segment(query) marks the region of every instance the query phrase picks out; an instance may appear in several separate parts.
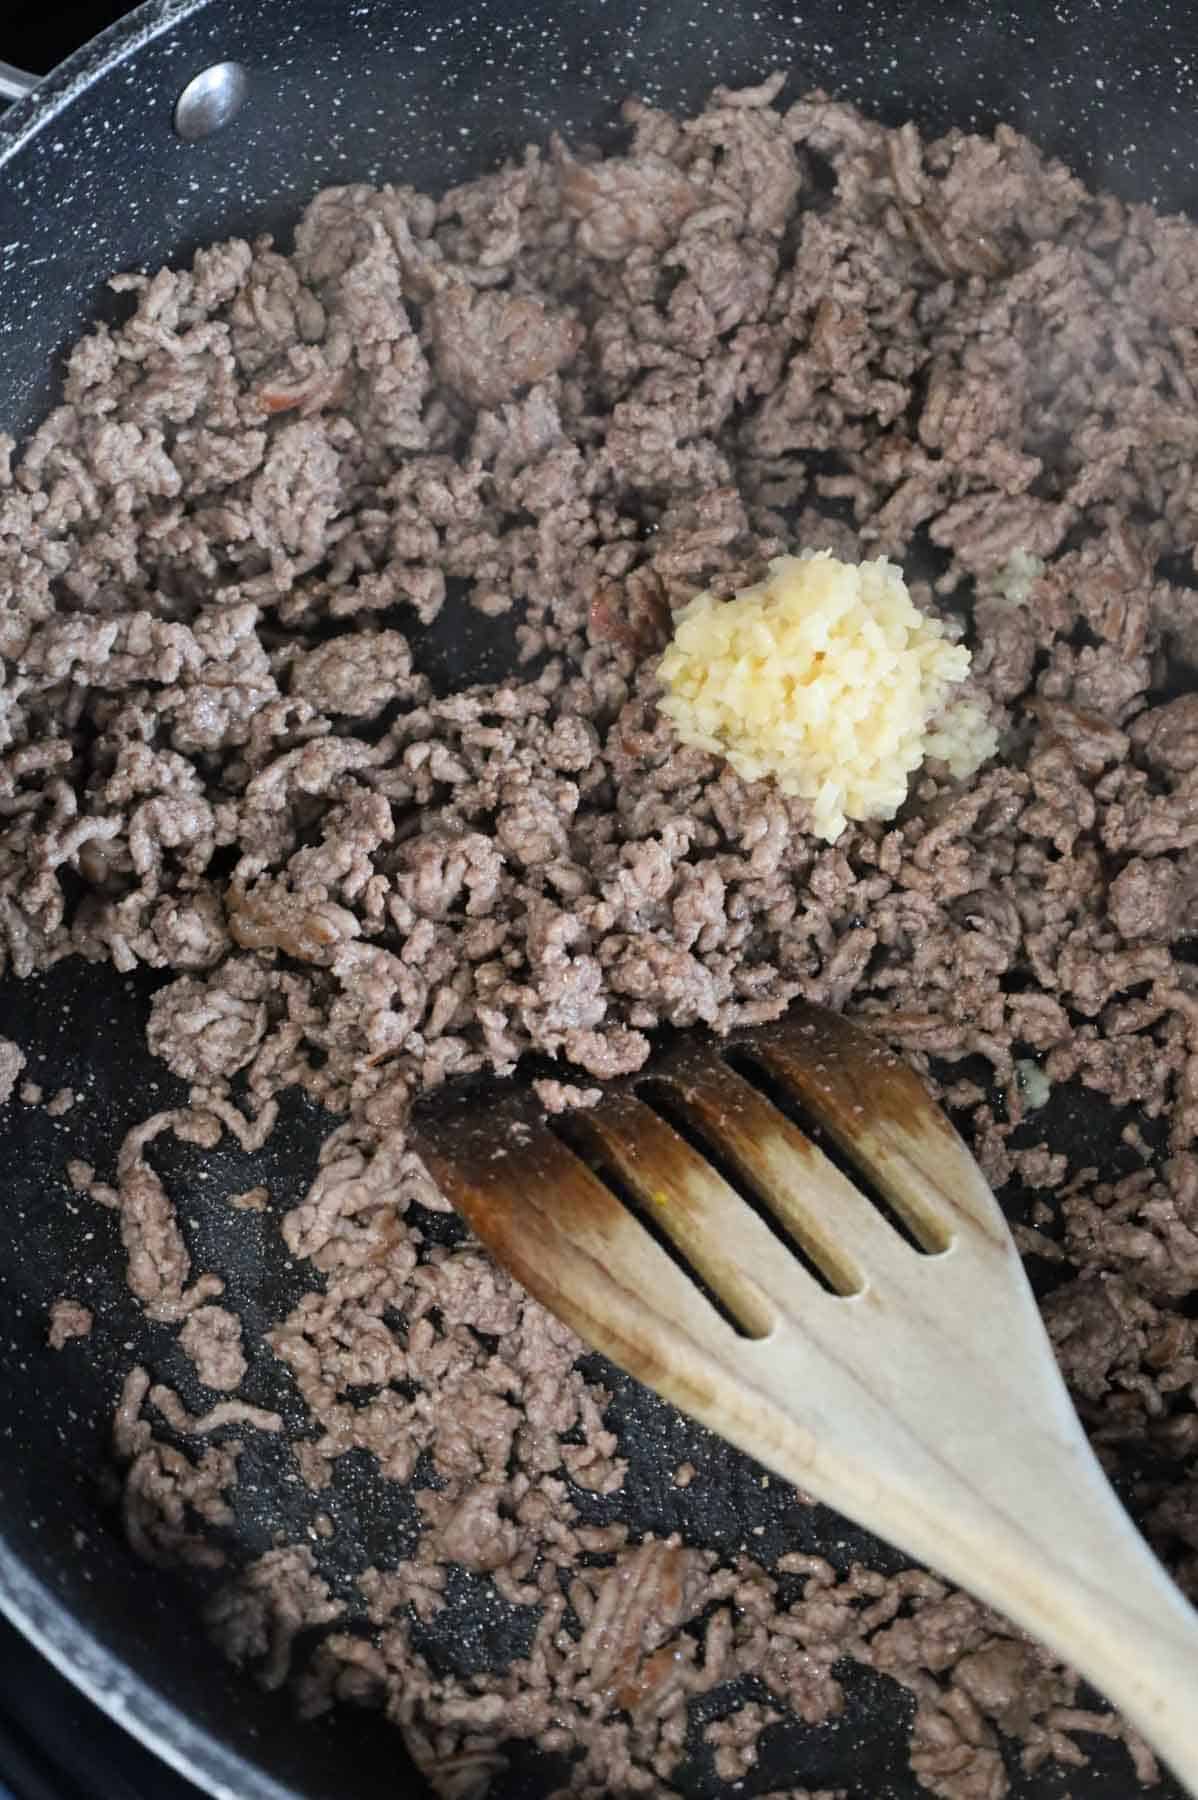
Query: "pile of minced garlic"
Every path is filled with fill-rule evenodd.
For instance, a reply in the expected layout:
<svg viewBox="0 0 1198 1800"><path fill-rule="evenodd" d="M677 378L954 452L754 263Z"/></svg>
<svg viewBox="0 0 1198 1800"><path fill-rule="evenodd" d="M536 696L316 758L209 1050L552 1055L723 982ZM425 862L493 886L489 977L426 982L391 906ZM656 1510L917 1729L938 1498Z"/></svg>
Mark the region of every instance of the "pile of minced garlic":
<svg viewBox="0 0 1198 1800"><path fill-rule="evenodd" d="M899 569L883 558L853 566L820 551L771 560L767 578L724 601L702 592L676 616L674 638L659 667L665 693L659 704L684 743L722 755L746 781L773 777L783 792L811 803L813 832L831 843L850 820L890 819L906 797L909 776L929 757L943 761L956 779L970 776L997 748L996 734L979 706L964 700L948 705L951 690L968 675L970 652L948 640L944 626L915 608Z"/></svg>

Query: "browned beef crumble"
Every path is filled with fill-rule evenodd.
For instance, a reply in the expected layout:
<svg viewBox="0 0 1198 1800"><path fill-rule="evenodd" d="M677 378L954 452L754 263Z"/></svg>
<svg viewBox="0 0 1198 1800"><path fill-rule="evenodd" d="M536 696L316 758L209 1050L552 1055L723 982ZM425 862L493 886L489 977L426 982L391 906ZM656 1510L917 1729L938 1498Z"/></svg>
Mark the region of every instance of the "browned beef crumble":
<svg viewBox="0 0 1198 1800"><path fill-rule="evenodd" d="M1185 943L1198 915L1198 697L1169 697L1170 669L1198 662L1198 603L1165 576L1198 537L1198 228L1090 192L1012 131L927 141L817 94L783 107L775 79L682 121L632 102L619 154L552 146L434 200L404 187L329 189L304 212L292 252L234 241L199 252L191 270L119 277L132 314L71 353L63 402L0 476L0 649L4 653L0 942L18 975L72 953L173 972L153 1003L149 1039L192 1097L128 1134L109 1183L75 1161L70 1181L118 1210L132 1292L227 1397L200 1416L141 1366L127 1378L114 1432L130 1543L149 1560L219 1570L207 1622L234 1659L315 1712L340 1699L384 1708L441 1794L473 1800L503 1771L512 1738L576 1758L564 1796L674 1793L693 1703L748 1675L757 1695L707 1717L705 1747L726 1784L752 1773L760 1734L777 1714L818 1724L840 1709L845 1657L901 1684L913 1697L912 1770L940 1800L1002 1800L1008 1739L1026 1766L1084 1763L1088 1735L1124 1735L1140 1782L1156 1781L1153 1760L1116 1718L1080 1709L1077 1679L968 1598L917 1569L891 1576L790 1554L773 1564L581 1519L572 1493L620 1494L625 1464L575 1340L474 1248L433 1244L418 1220L445 1207L402 1135L414 1092L537 1051L562 1065L539 1089L547 1108L587 1102L594 1079L637 1069L659 1024L729 1026L775 1016L796 993L858 1014L905 1051L962 1115L987 1174L1035 1193L1020 1241L1058 1270L1047 1322L1085 1421L1112 1468L1152 1451L1190 1465L1198 1447L1198 989ZM970 622L976 690L1003 728L1003 757L964 789L928 768L895 823L851 826L832 848L810 837L804 807L675 742L655 710L654 664L674 607L705 585L727 593L795 545L904 561L922 604ZM144 1154L158 1132L261 1145L289 1085L344 1115L283 1235L322 1280L270 1334L310 1419L291 1454L313 1489L355 1448L397 1483L426 1466L415 1549L357 1580L370 1629L351 1628L306 1545L282 1544L248 1562L227 1549L241 1438L198 1444L221 1425L277 1432L283 1421L235 1396L245 1362L217 1271L193 1269L170 1195ZM1136 1111L1142 1171L1115 1179L1037 1139L1015 1062ZM527 675L440 697L417 669L405 632L465 599L484 614L509 614ZM420 1648L456 1567L533 1619L527 1651L498 1673L446 1674ZM1137 1490L1157 1545L1182 1582L1198 1591L1198 1491L1193 1478ZM5 1094L22 1059L3 1045Z"/></svg>
<svg viewBox="0 0 1198 1800"><path fill-rule="evenodd" d="M242 1324L237 1314L217 1305L202 1305L188 1315L179 1333L178 1342L193 1364L198 1378L205 1387L220 1390L237 1390L246 1372L247 1364L242 1348Z"/></svg>
<svg viewBox="0 0 1198 1800"><path fill-rule="evenodd" d="M25 1055L15 1043L8 1039L0 1038L0 1105L5 1104L11 1098L26 1060Z"/></svg>
<svg viewBox="0 0 1198 1800"><path fill-rule="evenodd" d="M268 1210L270 1203L269 1190L264 1186L258 1186L229 1196L228 1204L237 1210L253 1212L262 1212Z"/></svg>
<svg viewBox="0 0 1198 1800"><path fill-rule="evenodd" d="M94 1323L94 1315L90 1309L74 1298L62 1297L52 1303L50 1308L47 1341L50 1348L60 1350L73 1339L89 1337Z"/></svg>

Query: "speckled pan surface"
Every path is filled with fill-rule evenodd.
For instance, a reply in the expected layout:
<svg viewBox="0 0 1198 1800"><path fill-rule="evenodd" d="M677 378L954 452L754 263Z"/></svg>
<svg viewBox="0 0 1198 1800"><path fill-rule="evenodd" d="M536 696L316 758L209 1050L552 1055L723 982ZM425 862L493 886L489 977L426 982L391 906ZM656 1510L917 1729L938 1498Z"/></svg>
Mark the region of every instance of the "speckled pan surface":
<svg viewBox="0 0 1198 1800"><path fill-rule="evenodd" d="M603 137L628 91L685 108L717 82L751 81L786 65L797 89L824 85L890 120L986 125L1004 117L1120 194L1198 210L1195 109L1198 30L1189 1L1144 9L1102 0L1001 6L693 0L678 5L586 0L556 6L385 0L156 0L70 61L0 121L0 426L21 433L48 403L55 356L85 322L113 305L102 284L113 270L181 259L196 244L236 232L284 231L303 201L330 181L397 179L438 189L549 133ZM0 1405L0 1600L104 1706L215 1793L243 1800L361 1800L420 1791L393 1733L357 1717L296 1729L286 1701L261 1696L195 1639L185 1594L161 1574L137 1567L100 1518L95 1482L133 1313L118 1274L89 1358L50 1360L43 1352L45 1305L102 1252L89 1221L71 1213L60 1169L68 1147L60 1124L30 1111L0 1139L0 1329L8 1393ZM167 1080L142 1047L145 990L104 970L63 965L33 985L0 987L0 1027L28 1044L38 1080L77 1086L89 1099L83 1133L100 1150L145 1111L146 1083ZM881 1800L916 1794L901 1748L904 1706L864 1673L850 1684L846 1718L805 1742L801 1779ZM647 1529L696 1531L721 1544L759 1523L771 1539L799 1530L844 1554L882 1555L829 1516L804 1514L777 1491L766 1501L730 1458L705 1518L667 1482L646 1480ZM243 62L252 75L250 101L232 127L202 144L182 144L170 128L176 95L201 68L226 57ZM625 1384L616 1384L621 1423L646 1467L670 1468L684 1457L681 1421ZM256 1168L240 1177L298 1196L314 1155L320 1123L297 1107ZM263 1237L238 1241L235 1299L247 1318L285 1297L286 1261ZM349 1471L337 1500L348 1526L378 1531L384 1496L367 1471ZM1125 1763L1097 1764L1081 1778L1036 1792L1124 1800ZM247 1535L269 1542L272 1471L265 1466L244 1486ZM69 1150L87 1152L73 1123Z"/></svg>

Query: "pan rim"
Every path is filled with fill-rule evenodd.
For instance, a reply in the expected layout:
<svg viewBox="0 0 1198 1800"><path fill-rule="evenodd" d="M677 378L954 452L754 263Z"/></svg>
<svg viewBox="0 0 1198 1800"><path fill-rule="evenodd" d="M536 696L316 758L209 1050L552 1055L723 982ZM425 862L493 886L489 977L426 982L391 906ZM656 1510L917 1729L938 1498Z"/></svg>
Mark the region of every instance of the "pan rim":
<svg viewBox="0 0 1198 1800"><path fill-rule="evenodd" d="M184 20L206 9L211 0L144 0L133 11L98 33L42 77L28 94L10 104L0 117L0 171L68 106L87 92L94 82L156 39L167 34Z"/></svg>
<svg viewBox="0 0 1198 1800"><path fill-rule="evenodd" d="M295 1800L293 1791L263 1772L254 1762L223 1745L218 1738L163 1695L110 1648L26 1564L23 1559L0 1534L0 1612L58 1672L114 1722L183 1778L202 1787L214 1800Z"/></svg>

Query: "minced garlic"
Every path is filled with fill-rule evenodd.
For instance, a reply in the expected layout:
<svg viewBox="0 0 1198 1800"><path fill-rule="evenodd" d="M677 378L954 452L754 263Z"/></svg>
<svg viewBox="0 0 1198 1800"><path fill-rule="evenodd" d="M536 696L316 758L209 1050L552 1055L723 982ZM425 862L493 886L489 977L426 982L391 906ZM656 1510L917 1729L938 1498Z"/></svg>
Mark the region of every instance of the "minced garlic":
<svg viewBox="0 0 1198 1800"><path fill-rule="evenodd" d="M849 820L891 819L905 798L909 778L927 756L942 760L957 779L967 777L996 750L997 736L978 705L964 701L946 706L951 689L966 677L971 659L966 648L949 642L944 627L915 608L899 569L883 558L853 566L821 552L773 559L766 579L724 602L702 592L676 617L674 639L658 669L666 692L659 705L685 743L723 755L746 781L773 777L783 792L811 802L813 832L831 843Z"/></svg>
<svg viewBox="0 0 1198 1800"><path fill-rule="evenodd" d="M1043 1069L1033 1059L1019 1059L1013 1064L1016 1080L1022 1096L1025 1110L1030 1111L1037 1110L1047 1104L1052 1092L1050 1081Z"/></svg>

